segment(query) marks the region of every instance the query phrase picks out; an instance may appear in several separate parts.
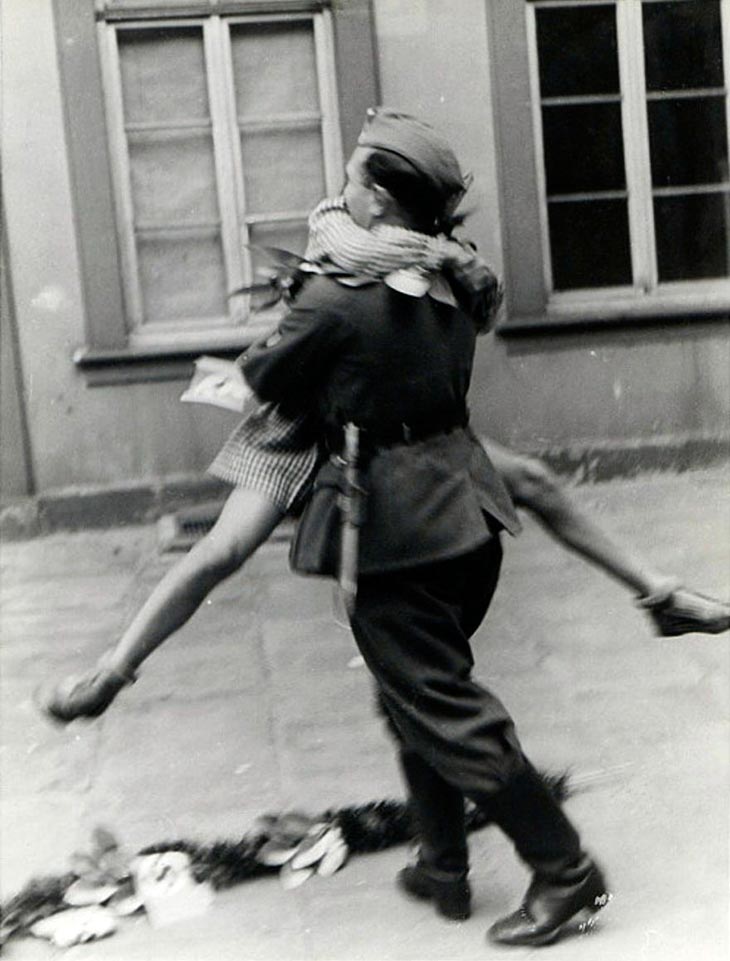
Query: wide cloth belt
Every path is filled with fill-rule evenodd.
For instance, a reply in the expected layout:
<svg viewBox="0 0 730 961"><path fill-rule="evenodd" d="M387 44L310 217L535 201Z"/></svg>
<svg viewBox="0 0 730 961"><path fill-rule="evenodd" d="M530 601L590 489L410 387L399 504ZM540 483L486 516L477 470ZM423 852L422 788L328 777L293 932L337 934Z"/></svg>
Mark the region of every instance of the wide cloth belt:
<svg viewBox="0 0 730 961"><path fill-rule="evenodd" d="M383 425L374 428L359 426L359 435L360 455L371 457L380 449L416 443L466 426L469 420L468 410L464 408L437 413L422 419ZM326 431L327 446L330 452L338 455L342 453L344 446L344 429L339 426L329 426Z"/></svg>

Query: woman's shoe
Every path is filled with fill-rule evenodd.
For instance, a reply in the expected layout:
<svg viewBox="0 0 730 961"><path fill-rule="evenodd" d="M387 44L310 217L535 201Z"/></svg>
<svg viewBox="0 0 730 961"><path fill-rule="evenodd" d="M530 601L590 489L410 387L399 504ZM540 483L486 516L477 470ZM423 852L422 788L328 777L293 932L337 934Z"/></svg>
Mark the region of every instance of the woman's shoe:
<svg viewBox="0 0 730 961"><path fill-rule="evenodd" d="M54 684L41 685L36 691L35 702L39 709L52 720L64 724L80 717L94 718L100 716L108 707L123 688L133 683L137 675L124 673L109 667L102 658L94 668L80 675L71 675Z"/></svg>
<svg viewBox="0 0 730 961"><path fill-rule="evenodd" d="M488 937L492 942L514 946L540 946L549 944L556 940L569 923L585 912L592 916L609 902L610 898L601 870L593 863L584 878L577 882L561 884L558 880L535 876L520 907L517 911L495 923L488 931Z"/></svg>
<svg viewBox="0 0 730 961"><path fill-rule="evenodd" d="M719 634L730 629L730 605L711 597L679 587L666 594L637 599L638 606L644 609L652 620L656 631L661 636L678 636L689 633Z"/></svg>
<svg viewBox="0 0 730 961"><path fill-rule="evenodd" d="M419 862L402 869L397 876L397 885L408 894L420 899L433 901L438 913L449 919L462 921L468 919L471 913L471 890L466 878L439 877L437 872Z"/></svg>

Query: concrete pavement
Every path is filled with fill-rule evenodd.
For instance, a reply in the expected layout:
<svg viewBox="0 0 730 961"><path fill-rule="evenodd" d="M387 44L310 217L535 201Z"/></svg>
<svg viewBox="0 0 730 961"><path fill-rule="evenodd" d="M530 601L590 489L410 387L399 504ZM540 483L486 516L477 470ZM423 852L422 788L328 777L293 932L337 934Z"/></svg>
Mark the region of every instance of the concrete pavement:
<svg viewBox="0 0 730 961"><path fill-rule="evenodd" d="M159 556L154 526L60 535L7 544L2 551L2 788L2 898L10 896L31 876L63 873L73 850L86 847L94 824L107 824L131 850L175 836L204 841L240 838L260 813L294 808L312 811L402 794L391 748L371 707L369 681L348 631L334 623L330 583L290 576L283 542L266 545L244 569L215 591L189 625L150 659L139 679L100 720L54 729L35 713L30 696L39 680L84 668L109 644L175 556ZM724 961L728 956L728 831L730 635L657 639L625 590L557 547L529 520L524 535L507 545L504 575L493 607L474 644L478 674L498 691L517 719L524 744L538 766L571 770L579 791L566 806L607 869L615 896L593 933L545 949L547 958L566 961ZM485 945L484 929L519 902L528 876L494 828L471 836L475 915L464 925L439 921L428 905L406 901L394 890L392 878L409 853L404 847L353 859L331 879L314 878L295 891L284 891L275 877L252 881L218 894L207 916L153 930L144 916L126 921L111 939L61 951L33 938L9 942L8 960L56 958L131 961L250 961L261 958L289 961L399 961L525 958L529 952ZM730 597L730 504L726 469L671 476L660 475L575 489L579 501L668 572L675 572L694 588Z"/></svg>

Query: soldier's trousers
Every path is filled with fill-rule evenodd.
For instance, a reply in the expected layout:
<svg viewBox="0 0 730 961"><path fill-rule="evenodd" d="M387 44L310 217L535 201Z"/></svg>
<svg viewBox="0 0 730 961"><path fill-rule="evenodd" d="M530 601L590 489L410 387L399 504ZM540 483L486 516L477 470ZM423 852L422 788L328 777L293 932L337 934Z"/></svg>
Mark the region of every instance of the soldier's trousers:
<svg viewBox="0 0 730 961"><path fill-rule="evenodd" d="M466 846L463 828L463 798L468 797L484 806L527 765L509 713L498 698L472 678L473 658L469 640L484 618L498 580L502 554L498 536L476 550L458 557L387 573L360 577L357 604L351 623L358 646L376 682L381 706L398 741L403 770L422 830L422 854L439 868L456 873L466 865Z"/></svg>

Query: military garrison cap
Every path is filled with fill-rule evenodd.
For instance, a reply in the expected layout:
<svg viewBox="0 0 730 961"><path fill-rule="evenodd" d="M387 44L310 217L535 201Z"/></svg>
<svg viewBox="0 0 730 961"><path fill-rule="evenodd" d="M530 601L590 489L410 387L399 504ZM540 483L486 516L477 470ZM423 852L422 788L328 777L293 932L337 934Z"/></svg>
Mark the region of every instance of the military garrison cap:
<svg viewBox="0 0 730 961"><path fill-rule="evenodd" d="M358 146L382 149L398 155L413 165L429 182L450 208L454 208L468 187L471 178L464 176L454 152L446 141L434 128L412 116L386 107L368 109L366 123L358 139Z"/></svg>

